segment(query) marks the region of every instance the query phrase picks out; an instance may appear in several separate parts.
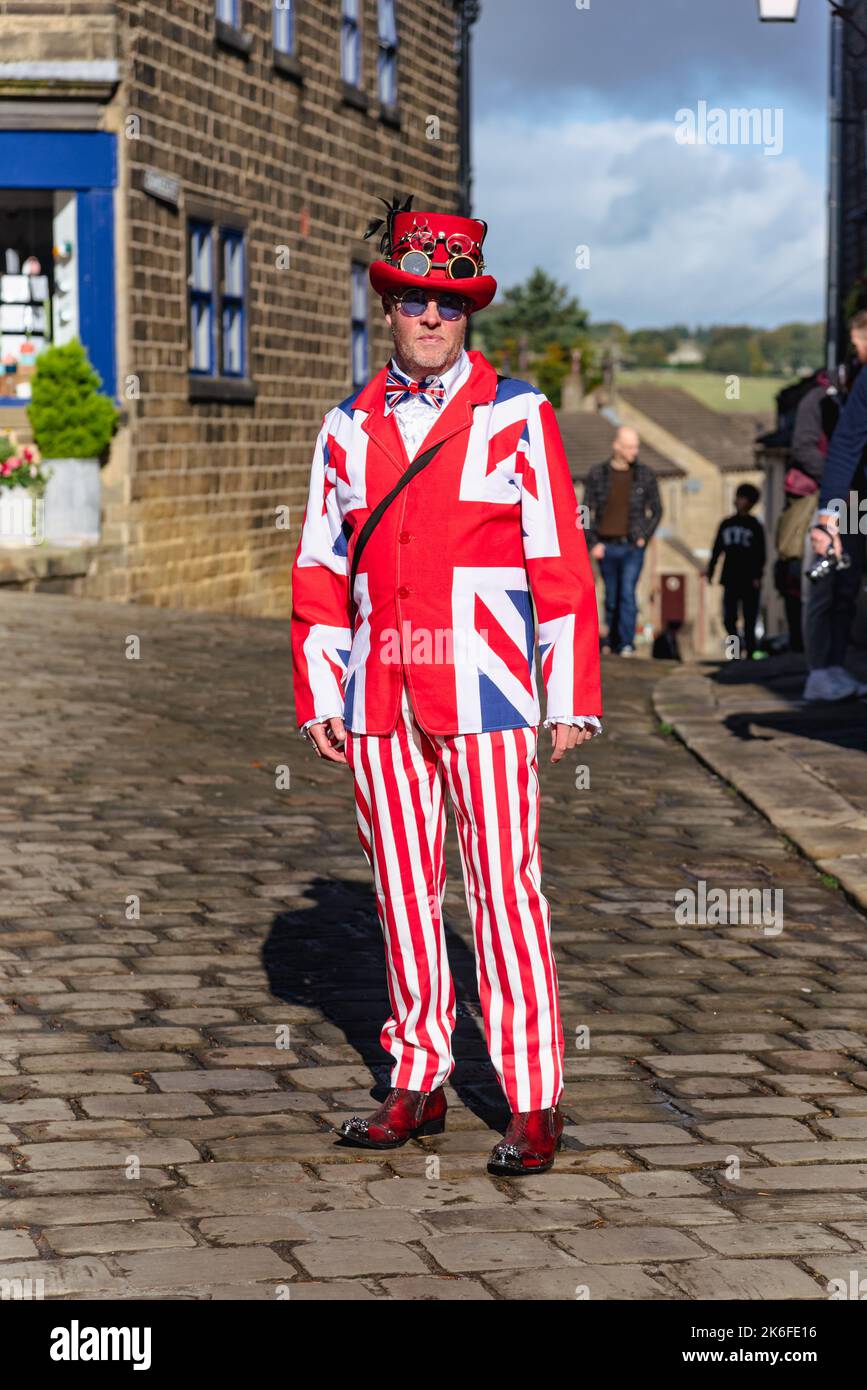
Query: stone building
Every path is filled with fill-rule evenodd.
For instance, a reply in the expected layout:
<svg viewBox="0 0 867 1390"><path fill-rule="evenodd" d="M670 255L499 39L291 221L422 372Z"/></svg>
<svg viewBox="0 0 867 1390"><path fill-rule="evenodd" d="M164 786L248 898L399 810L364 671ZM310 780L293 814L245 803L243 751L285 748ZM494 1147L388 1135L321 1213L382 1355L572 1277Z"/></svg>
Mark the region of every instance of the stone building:
<svg viewBox="0 0 867 1390"><path fill-rule="evenodd" d="M103 542L93 550L55 555L0 552L0 579L138 602L264 614L288 612L289 579L313 445L323 414L386 359L388 334L365 274L376 244L361 240L366 224L394 192L414 192L417 206L459 207L459 67L455 0L431 0L425 6L382 0L0 0L0 272L16 268L15 257L34 256L50 279L47 342L79 336L123 414L103 475ZM0 398L0 427L27 428L23 400L20 394Z"/></svg>

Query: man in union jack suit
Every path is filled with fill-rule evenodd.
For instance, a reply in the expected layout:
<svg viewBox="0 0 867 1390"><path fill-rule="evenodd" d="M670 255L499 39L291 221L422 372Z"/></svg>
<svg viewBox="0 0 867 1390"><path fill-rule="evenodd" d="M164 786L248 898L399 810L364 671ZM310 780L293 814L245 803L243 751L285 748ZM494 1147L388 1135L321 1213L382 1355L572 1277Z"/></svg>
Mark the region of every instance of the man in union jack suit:
<svg viewBox="0 0 867 1390"><path fill-rule="evenodd" d="M384 942L392 1013L380 1037L392 1060L392 1091L374 1115L345 1122L340 1133L350 1144L383 1150L444 1129L456 1007L442 918L446 793L453 807L475 947L479 990L488 1050L513 1115L503 1141L494 1148L487 1170L498 1175L549 1170L561 1141L564 1047L548 905L540 886L537 728L541 718L535 663L536 624L554 761L600 731L601 706L596 598L584 533L576 524L575 494L552 405L527 382L501 377L480 352L463 349L469 315L491 303L497 282L483 271L484 221L412 209L409 198L366 234L385 228L370 277L394 339L394 357L369 383L327 413L316 443L306 515L293 569L292 637L297 723L322 758L352 767L359 837L373 873Z"/></svg>

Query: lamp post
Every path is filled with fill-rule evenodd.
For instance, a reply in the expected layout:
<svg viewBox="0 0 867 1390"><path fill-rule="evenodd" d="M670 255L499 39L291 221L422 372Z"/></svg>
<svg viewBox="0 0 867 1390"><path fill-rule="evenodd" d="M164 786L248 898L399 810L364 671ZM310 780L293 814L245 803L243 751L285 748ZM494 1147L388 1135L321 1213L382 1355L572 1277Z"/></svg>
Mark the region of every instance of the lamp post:
<svg viewBox="0 0 867 1390"><path fill-rule="evenodd" d="M826 369L834 373L845 350L841 305L840 274L843 230L843 210L844 128L847 123L844 107L845 24L862 33L852 13L852 7L829 0L831 15L829 113L828 211L828 247L826 293ZM759 17L762 22L795 22L798 16L799 0L758 0Z"/></svg>
<svg viewBox="0 0 867 1390"><path fill-rule="evenodd" d="M841 296L841 263L843 239L844 177L844 154L843 145L845 129L844 88L845 37L842 16L835 10L831 19L829 111L828 223L828 256L826 290L826 367L829 373L835 373L846 352Z"/></svg>
<svg viewBox="0 0 867 1390"><path fill-rule="evenodd" d="M458 136L459 140L458 193L458 213L469 218L472 213L471 93L471 27L479 18L482 0L453 0L456 12L456 38L458 57ZM470 347L472 340L472 318L469 316L466 329L465 346Z"/></svg>
<svg viewBox="0 0 867 1390"><path fill-rule="evenodd" d="M481 7L480 0L454 0L457 17L458 71L459 79L458 102L459 150L459 213L470 217L472 208L472 173L471 150L471 26L478 21Z"/></svg>

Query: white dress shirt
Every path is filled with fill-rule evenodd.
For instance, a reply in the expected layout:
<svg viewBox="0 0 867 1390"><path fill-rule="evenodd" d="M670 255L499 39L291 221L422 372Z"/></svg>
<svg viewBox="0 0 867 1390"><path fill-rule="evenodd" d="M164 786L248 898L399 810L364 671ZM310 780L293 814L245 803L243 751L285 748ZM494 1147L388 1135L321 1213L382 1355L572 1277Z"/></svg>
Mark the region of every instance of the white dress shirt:
<svg viewBox="0 0 867 1390"><path fill-rule="evenodd" d="M445 390L445 398L439 410L417 395L405 397L393 410L410 462L418 455L421 444L433 426L441 410L445 409L455 393L464 384L470 373L472 364L464 349L454 364L439 377ZM393 357L390 366L397 371L401 370Z"/></svg>

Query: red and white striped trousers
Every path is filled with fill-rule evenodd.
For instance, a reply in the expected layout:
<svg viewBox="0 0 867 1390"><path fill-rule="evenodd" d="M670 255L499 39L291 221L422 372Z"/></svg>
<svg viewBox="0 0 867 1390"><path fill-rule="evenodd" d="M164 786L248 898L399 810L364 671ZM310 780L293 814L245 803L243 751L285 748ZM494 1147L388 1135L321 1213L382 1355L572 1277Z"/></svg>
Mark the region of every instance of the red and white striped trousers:
<svg viewBox="0 0 867 1390"><path fill-rule="evenodd" d="M552 1107L562 1092L564 1048L556 969L551 949L549 904L542 893L538 836L539 794L536 728L525 728L466 735L429 735L416 723L405 686L398 725L392 735L346 734L346 755L354 773L358 834L374 876L378 912L384 936L392 1016L384 1026L380 1041L393 1060L391 1085L428 1092L443 1083L455 1067L450 1041L455 1023L455 993L448 962L441 908L446 879L444 849L446 818L444 792L447 787L457 826L467 904L472 921L478 985L488 1051L513 1112Z"/></svg>

